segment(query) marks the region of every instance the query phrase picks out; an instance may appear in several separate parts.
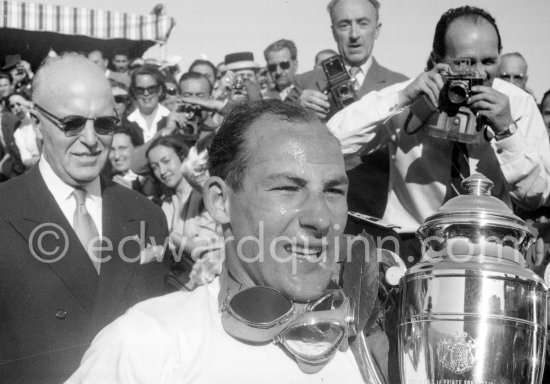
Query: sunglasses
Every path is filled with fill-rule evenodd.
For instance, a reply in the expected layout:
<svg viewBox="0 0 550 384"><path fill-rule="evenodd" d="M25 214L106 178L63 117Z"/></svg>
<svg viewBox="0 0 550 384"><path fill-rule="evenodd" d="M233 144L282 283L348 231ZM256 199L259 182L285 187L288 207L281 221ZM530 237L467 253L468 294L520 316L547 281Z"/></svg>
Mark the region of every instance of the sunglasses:
<svg viewBox="0 0 550 384"><path fill-rule="evenodd" d="M273 288L259 286L255 286L236 293L233 297L227 299L222 308L222 324L226 332L238 339L254 343L263 343L271 341L283 345L288 352L304 361L312 363L322 362L330 359L338 349L346 337L355 334L355 330L353 326L353 305L349 299L342 290L331 290L315 301L304 305L296 304L285 294Z"/></svg>
<svg viewBox="0 0 550 384"><path fill-rule="evenodd" d="M134 89L134 93L137 95L141 96L147 94L153 95L159 92L160 86L158 85L153 85L155 86L143 87L135 87Z"/></svg>
<svg viewBox="0 0 550 384"><path fill-rule="evenodd" d="M126 103L128 99L129 98L125 95L115 95L114 98L115 103Z"/></svg>
<svg viewBox="0 0 550 384"><path fill-rule="evenodd" d="M66 137L73 137L79 135L84 129L88 120L92 120L95 132L100 135L105 135L112 134L120 120L115 111L115 116L103 116L91 118L75 115L71 115L61 118L58 117L36 104L33 106L39 112L62 131L63 131Z"/></svg>
<svg viewBox="0 0 550 384"><path fill-rule="evenodd" d="M277 63L272 63L267 65L267 68L269 72L274 72L276 71L278 66L283 70L287 70L290 68L291 62L287 60L288 61L284 61Z"/></svg>
<svg viewBox="0 0 550 384"><path fill-rule="evenodd" d="M166 94L172 96L174 96L178 94L178 89L176 88L166 88Z"/></svg>

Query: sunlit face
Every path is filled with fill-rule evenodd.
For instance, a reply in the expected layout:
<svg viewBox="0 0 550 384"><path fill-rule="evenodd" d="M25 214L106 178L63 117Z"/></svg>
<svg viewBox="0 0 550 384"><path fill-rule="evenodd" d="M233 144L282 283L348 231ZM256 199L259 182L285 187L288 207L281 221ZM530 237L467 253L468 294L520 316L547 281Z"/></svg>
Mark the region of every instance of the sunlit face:
<svg viewBox="0 0 550 384"><path fill-rule="evenodd" d="M499 70L499 78L509 82L525 90L526 85L528 76L527 75L527 64L522 58L515 56L504 56L502 58Z"/></svg>
<svg viewBox="0 0 550 384"><path fill-rule="evenodd" d="M161 90L159 85L154 77L147 75L138 75L136 78L136 83L134 92L137 106L141 113L147 115L151 114L158 106L159 102L159 98ZM156 87L154 91L150 92L146 90L150 87ZM144 94L139 94L135 92L140 90L144 90Z"/></svg>
<svg viewBox="0 0 550 384"><path fill-rule="evenodd" d="M65 61L53 64L44 75L44 80L40 90L35 90L34 102L61 119L72 114L92 118L103 116L114 116L114 102L110 86L103 73L82 60L66 59ZM107 160L112 140L112 134L100 135L95 132L92 120L88 120L82 132L76 136L68 137L52 122L39 111L34 111L40 121L39 128L43 138L43 154L55 173L67 184L73 186L83 186L95 179L99 174Z"/></svg>
<svg viewBox="0 0 550 384"><path fill-rule="evenodd" d="M268 52L267 57L267 62L268 68L275 67L275 70L270 70L270 75L275 84L278 91L281 91L288 87L292 84L297 68L297 61L291 59L291 54L288 48L284 48L281 50ZM281 67L289 65L285 70Z"/></svg>
<svg viewBox="0 0 550 384"><path fill-rule="evenodd" d="M349 65L358 66L366 62L370 56L373 48L374 42L378 37L381 25L378 21L377 12L373 5L368 0L341 0L335 6L332 13L332 32L340 53Z"/></svg>
<svg viewBox="0 0 550 384"><path fill-rule="evenodd" d="M204 99L209 99L211 95L211 86L206 78L202 78L198 79L189 79L182 81L179 85L179 91L182 97L194 97ZM202 122L208 118L208 111L203 110L201 114L200 119Z"/></svg>
<svg viewBox="0 0 550 384"><path fill-rule="evenodd" d="M234 71L236 75L241 77L244 80L257 81L257 77L256 70L252 69L240 69Z"/></svg>
<svg viewBox="0 0 550 384"><path fill-rule="evenodd" d="M196 64L196 65L192 67L191 71L199 73L205 76L212 85L216 82L216 77L213 68L206 64Z"/></svg>
<svg viewBox="0 0 550 384"><path fill-rule="evenodd" d="M109 159L114 170L118 172L123 173L127 172L130 168L131 161L135 148L131 141L130 136L124 133L118 133L113 135L113 138L109 155Z"/></svg>
<svg viewBox="0 0 550 384"><path fill-rule="evenodd" d="M449 25L445 38L446 54L441 61L450 65L453 71L458 71L459 59L469 59L471 64L471 69L477 71L477 73L485 78L484 84L490 86L497 74L500 61L500 55L498 49L498 36L493 26L488 22L481 19L475 22L465 18L458 18Z"/></svg>
<svg viewBox="0 0 550 384"><path fill-rule="evenodd" d="M241 243L239 262L255 283L281 290L296 300L303 301L318 297L324 292L330 281L335 263L334 255L335 237L342 233L347 218L347 205L346 198L348 181L340 148L338 142L321 123L288 123L272 117L265 117L252 124L248 136L248 147L250 152L244 177L242 191L229 191L229 206L232 232L235 236L235 245ZM243 241L250 238L261 239L259 243L251 240Z"/></svg>
<svg viewBox="0 0 550 384"><path fill-rule="evenodd" d="M550 135L550 97L547 97L542 101L541 106L541 111L544 122L546 127Z"/></svg>
<svg viewBox="0 0 550 384"><path fill-rule="evenodd" d="M176 189L179 184L183 179L183 175L181 171L181 160L173 148L161 145L155 147L148 152L148 158L149 164L156 178L167 187L173 190Z"/></svg>
<svg viewBox="0 0 550 384"><path fill-rule="evenodd" d="M8 78L0 78L0 98L3 98L8 96L11 92L11 84Z"/></svg>
<svg viewBox="0 0 550 384"><path fill-rule="evenodd" d="M115 71L124 73L128 71L129 69L129 61L127 56L122 54L118 54L114 56L112 60L113 67L115 68Z"/></svg>
<svg viewBox="0 0 550 384"><path fill-rule="evenodd" d="M29 110L25 103L21 101L21 96L13 95L9 98L9 105L11 112L19 118L24 118Z"/></svg>

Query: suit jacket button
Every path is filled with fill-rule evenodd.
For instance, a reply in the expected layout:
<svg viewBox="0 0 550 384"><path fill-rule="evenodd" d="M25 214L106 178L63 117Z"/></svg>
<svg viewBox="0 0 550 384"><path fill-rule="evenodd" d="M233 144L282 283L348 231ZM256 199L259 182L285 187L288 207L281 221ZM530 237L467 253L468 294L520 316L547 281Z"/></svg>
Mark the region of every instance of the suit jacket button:
<svg viewBox="0 0 550 384"><path fill-rule="evenodd" d="M67 314L68 313L64 310L61 309L57 311L56 314L55 314L58 319L62 320L66 318Z"/></svg>

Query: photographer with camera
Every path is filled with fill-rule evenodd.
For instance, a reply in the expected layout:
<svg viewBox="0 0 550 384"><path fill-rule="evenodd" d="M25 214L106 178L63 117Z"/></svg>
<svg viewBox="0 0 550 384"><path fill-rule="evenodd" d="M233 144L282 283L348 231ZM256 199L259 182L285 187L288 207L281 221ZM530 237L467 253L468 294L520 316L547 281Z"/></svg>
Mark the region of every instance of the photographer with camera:
<svg viewBox="0 0 550 384"><path fill-rule="evenodd" d="M545 203L550 193L550 146L548 136L536 104L532 97L518 88L497 78L502 46L499 32L494 18L484 10L475 7L466 6L450 10L443 14L436 27L431 56L433 68L420 74L416 79L391 86L379 92L372 92L335 115L328 123L330 130L340 139L344 154L368 153L387 145L391 155L390 188L384 218L401 226L401 256L411 264L420 257L420 244L413 234L426 218L441 207L444 202L455 195L454 189L462 178L472 173L482 173L495 183L492 193L512 208L512 203L524 208L533 209Z"/></svg>

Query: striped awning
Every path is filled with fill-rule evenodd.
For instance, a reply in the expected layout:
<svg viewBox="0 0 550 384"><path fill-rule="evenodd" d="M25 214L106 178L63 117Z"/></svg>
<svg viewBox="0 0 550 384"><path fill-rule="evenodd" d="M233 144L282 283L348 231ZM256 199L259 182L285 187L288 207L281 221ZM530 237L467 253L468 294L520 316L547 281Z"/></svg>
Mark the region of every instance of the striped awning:
<svg viewBox="0 0 550 384"><path fill-rule="evenodd" d="M140 15L119 12L36 3L7 0L0 0L0 28L6 28L37 32L49 32L67 35L77 35L100 39L123 39L140 41L147 40L157 42L166 42L175 23L173 18L168 16Z"/></svg>

